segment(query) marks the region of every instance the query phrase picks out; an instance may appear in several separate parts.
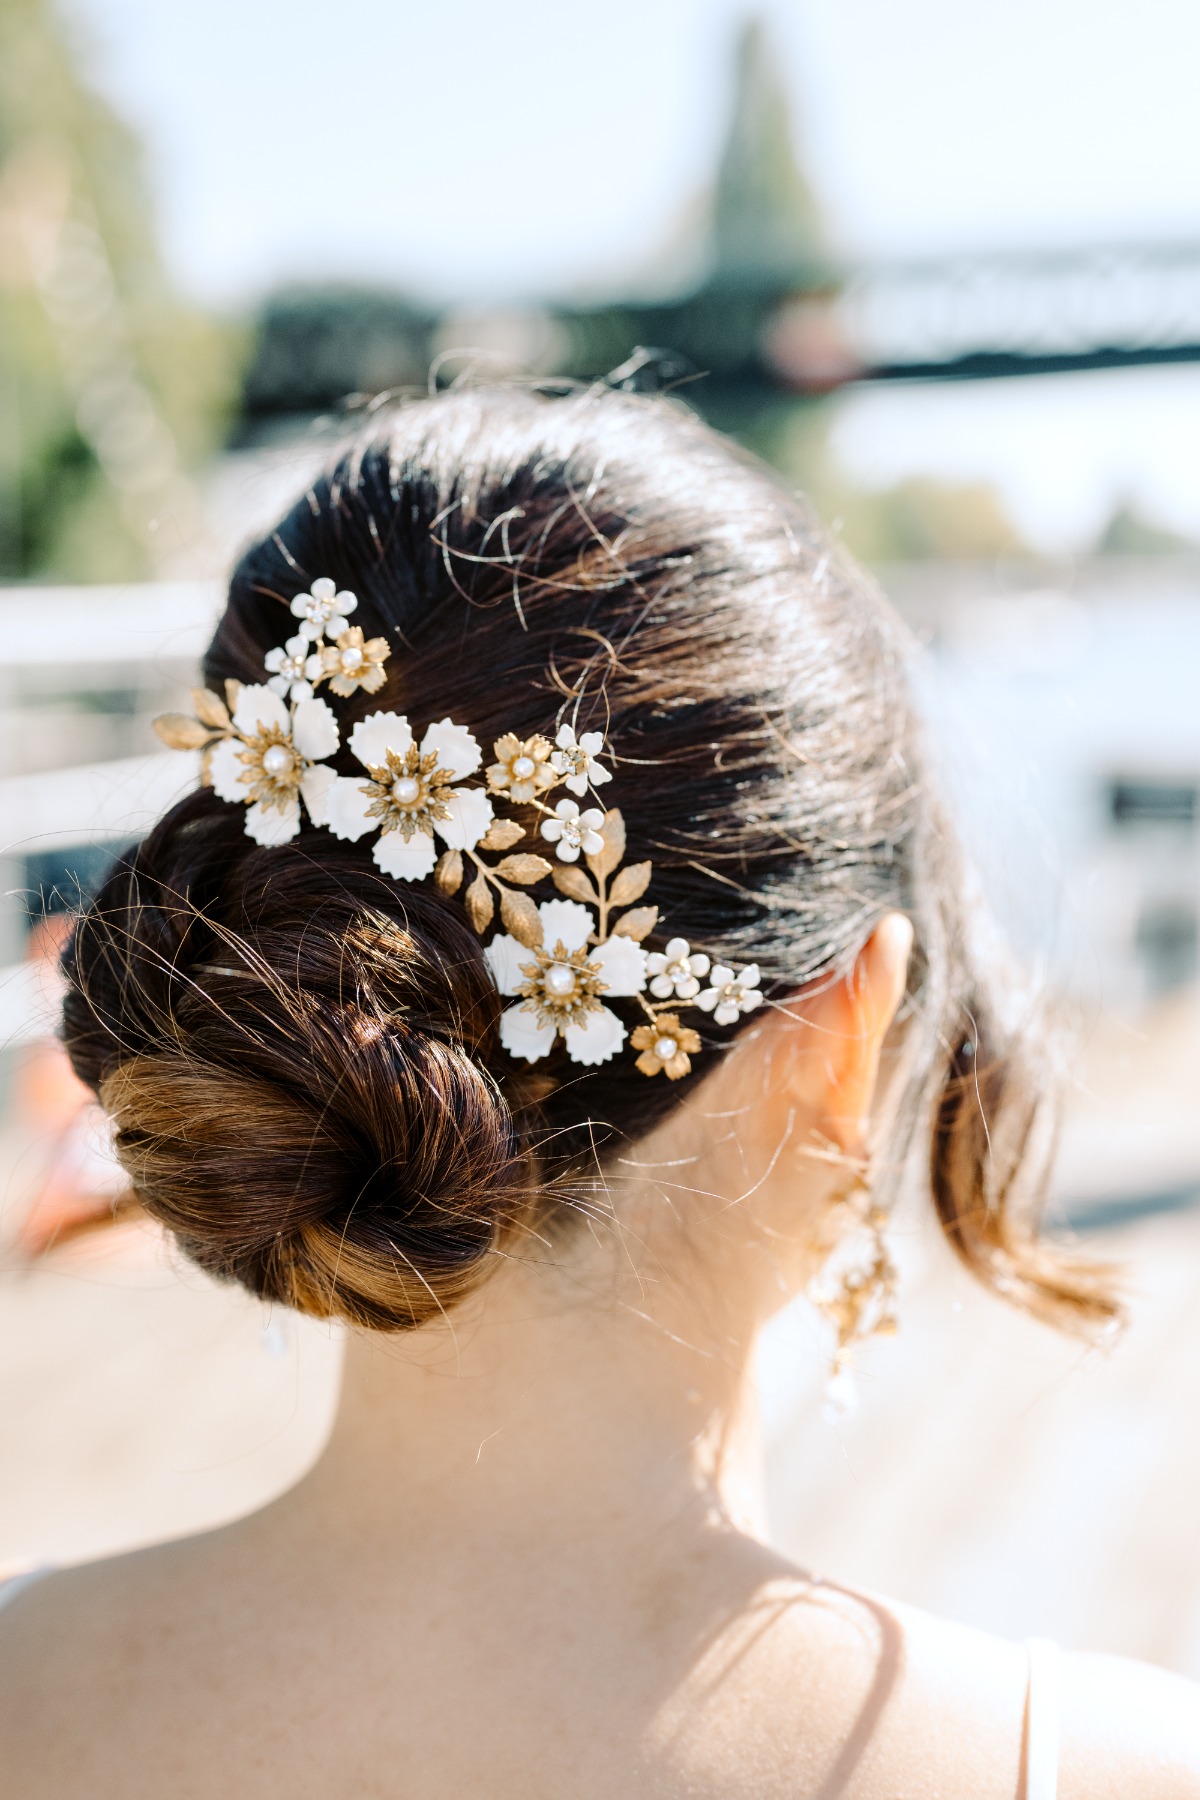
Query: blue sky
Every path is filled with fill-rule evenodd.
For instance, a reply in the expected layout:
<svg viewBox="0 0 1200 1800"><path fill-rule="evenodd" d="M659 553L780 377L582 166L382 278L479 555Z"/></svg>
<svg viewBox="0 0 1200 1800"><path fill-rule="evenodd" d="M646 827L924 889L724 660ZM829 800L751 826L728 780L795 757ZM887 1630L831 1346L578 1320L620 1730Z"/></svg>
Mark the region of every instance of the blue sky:
<svg viewBox="0 0 1200 1800"><path fill-rule="evenodd" d="M615 289L650 273L709 177L728 115L730 51L743 7L730 0L610 0L584 7L567 0L354 0L63 0L82 34L93 79L145 135L166 253L180 285L202 300L239 309L282 278L373 278L464 301ZM836 244L852 256L877 257L972 247L1200 236L1200 4L1178 0L770 0L763 7L794 102L801 151ZM1200 526L1200 443L1192 426L1196 385L1170 371L1128 383L1021 386L1026 392L852 401L842 436L848 461L881 479L921 468L997 479L1024 526L1048 545L1078 541L1118 493L1130 493L1167 522ZM1198 474L1179 471L1186 452Z"/></svg>
<svg viewBox="0 0 1200 1800"><path fill-rule="evenodd" d="M611 280L645 264L709 174L727 115L729 50L743 7L730 0L609 0L584 7L569 0L342 0L64 0L90 39L91 72L147 136L168 252L181 281L204 297L240 301L283 275L357 272L475 296L534 293ZM1200 6L1185 0L777 0L763 7L792 93L806 161L839 242L860 253L1200 232Z"/></svg>

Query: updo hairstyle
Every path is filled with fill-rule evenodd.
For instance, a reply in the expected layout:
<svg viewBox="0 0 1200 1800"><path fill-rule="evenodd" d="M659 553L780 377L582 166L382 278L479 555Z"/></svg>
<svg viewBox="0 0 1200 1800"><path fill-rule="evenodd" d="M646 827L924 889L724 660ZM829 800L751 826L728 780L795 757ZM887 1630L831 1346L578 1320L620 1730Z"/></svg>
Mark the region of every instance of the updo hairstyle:
<svg viewBox="0 0 1200 1800"><path fill-rule="evenodd" d="M1086 1327L1104 1325L1114 1307L1087 1272L1050 1258L1034 1238L1047 1089L1025 1046L998 1022L985 971L973 966L958 854L929 781L906 675L909 644L886 602L768 473L671 401L598 388L552 397L507 388L453 393L380 414L239 563L203 671L208 687L262 680L264 653L288 634L290 599L322 575L359 596L355 623L392 643L384 690L339 703L342 774L356 770L345 743L355 722L378 709L466 724L486 751L504 731L552 733L556 720L606 732L632 854L653 858L660 945L677 931L723 958L757 962L774 998L846 972L875 925L892 908L911 918L916 938L902 1020L907 1086L875 1174L885 1188L918 1166L953 1249L984 1281L1044 1316ZM65 1038L75 1069L109 1111L134 1195L200 1266L287 1306L387 1331L412 1329L477 1288L501 1256L604 1208L603 1165L691 1092L734 1033L714 1034L687 1080L646 1079L628 1055L585 1069L557 1050L536 1066L513 1062L498 1045L499 1000L460 900L382 876L366 843L344 843L307 822L290 845L262 849L244 834L244 812L201 787L171 809L141 845L120 860L81 918L66 957Z"/></svg>

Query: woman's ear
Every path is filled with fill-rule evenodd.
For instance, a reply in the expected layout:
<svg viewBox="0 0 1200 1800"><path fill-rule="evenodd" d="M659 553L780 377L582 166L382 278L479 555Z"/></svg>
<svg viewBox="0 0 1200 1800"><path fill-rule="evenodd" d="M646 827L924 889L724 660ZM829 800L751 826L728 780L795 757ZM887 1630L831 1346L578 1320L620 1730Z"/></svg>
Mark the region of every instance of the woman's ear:
<svg viewBox="0 0 1200 1800"><path fill-rule="evenodd" d="M852 1158L864 1157L883 1044L904 997L914 928L906 916L895 911L885 916L862 948L849 975L831 985L801 995L785 1009L793 1019L803 1020L803 1029L792 1034L793 1057L788 1085L794 1099L800 1099L819 1132Z"/></svg>

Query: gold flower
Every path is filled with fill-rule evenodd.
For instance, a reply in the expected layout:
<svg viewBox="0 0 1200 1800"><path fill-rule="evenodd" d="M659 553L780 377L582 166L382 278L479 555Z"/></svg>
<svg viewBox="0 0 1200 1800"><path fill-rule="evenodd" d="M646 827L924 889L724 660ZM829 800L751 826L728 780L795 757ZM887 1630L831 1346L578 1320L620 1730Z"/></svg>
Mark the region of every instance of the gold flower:
<svg viewBox="0 0 1200 1800"><path fill-rule="evenodd" d="M405 752L386 750L387 766L370 766L371 783L363 785L362 792L371 800L363 816L381 820L383 832L397 832L407 841L420 832L432 837L435 820L446 820L452 816L447 802L452 796L453 772L439 766L437 752L422 755L414 744Z"/></svg>
<svg viewBox="0 0 1200 1800"><path fill-rule="evenodd" d="M390 653L389 643L382 636L365 641L363 630L356 625L342 631L332 646L324 646L311 661L320 661L318 680L328 680L331 691L342 697L350 697L360 688L368 693L375 693L384 685L386 678L383 665Z"/></svg>
<svg viewBox="0 0 1200 1800"><path fill-rule="evenodd" d="M526 979L516 990L526 1001L542 1027L551 1025L560 1030L577 1023L590 1013L602 1010L599 995L607 991L600 968L589 961L587 945L569 952L560 940L552 952L540 947L532 952L533 961L520 965Z"/></svg>
<svg viewBox="0 0 1200 1800"><path fill-rule="evenodd" d="M507 733L493 743L497 761L487 769L488 787L494 793L506 792L514 803L528 803L554 784L557 776L549 761L553 746L540 734L523 741L513 733Z"/></svg>
<svg viewBox="0 0 1200 1800"><path fill-rule="evenodd" d="M640 1051L636 1065L646 1076L654 1076L663 1071L670 1080L678 1080L691 1071L690 1053L699 1052L702 1040L694 1030L682 1026L677 1014L662 1013L650 1024L644 1024L633 1031L631 1038L632 1047Z"/></svg>
<svg viewBox="0 0 1200 1800"><path fill-rule="evenodd" d="M237 779L249 789L249 803L286 810L296 798L309 765L294 747L289 729L273 724L262 723L255 735L241 738L241 748L236 752L237 760L246 766Z"/></svg>

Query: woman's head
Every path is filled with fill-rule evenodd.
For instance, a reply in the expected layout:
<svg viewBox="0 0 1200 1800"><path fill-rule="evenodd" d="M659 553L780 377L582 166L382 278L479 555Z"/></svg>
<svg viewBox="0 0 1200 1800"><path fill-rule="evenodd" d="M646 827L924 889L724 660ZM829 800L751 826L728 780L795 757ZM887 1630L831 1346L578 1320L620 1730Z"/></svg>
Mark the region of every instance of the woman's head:
<svg viewBox="0 0 1200 1800"><path fill-rule="evenodd" d="M204 670L209 687L261 681L264 655L288 634L290 599L322 576L359 596L355 623L391 644L384 688L341 701L341 772L355 771L345 743L355 722L382 707L424 724L452 715L486 748L508 731L524 739L564 723L605 732L632 856L652 859L660 924L649 951L680 932L695 948L760 966L764 991L776 1001L843 979L882 919L903 912L915 937L902 1019L907 1087L876 1157L876 1181L894 1181L912 1141L924 1138L936 1209L957 1252L996 1286L1044 1311L1101 1319L1105 1303L1038 1253L1013 1197L1034 1136L1039 1090L994 1020L983 977L971 967L960 866L926 772L906 679L904 641L885 603L773 481L673 404L599 390L551 399L509 390L455 393L380 418L240 561ZM68 960L67 1041L75 1066L115 1117L118 1149L138 1196L203 1266L289 1304L388 1330L414 1326L474 1288L524 1232L551 1236L599 1203L605 1160L686 1104L731 1037L757 1027L761 1012L711 1036L685 1080L648 1079L628 1055L586 1068L558 1049L534 1066L512 1060L499 1042L501 1002L460 898L382 875L369 849L306 825L290 844L264 849L245 835L243 813L204 788L176 806L114 872L82 918Z"/></svg>

